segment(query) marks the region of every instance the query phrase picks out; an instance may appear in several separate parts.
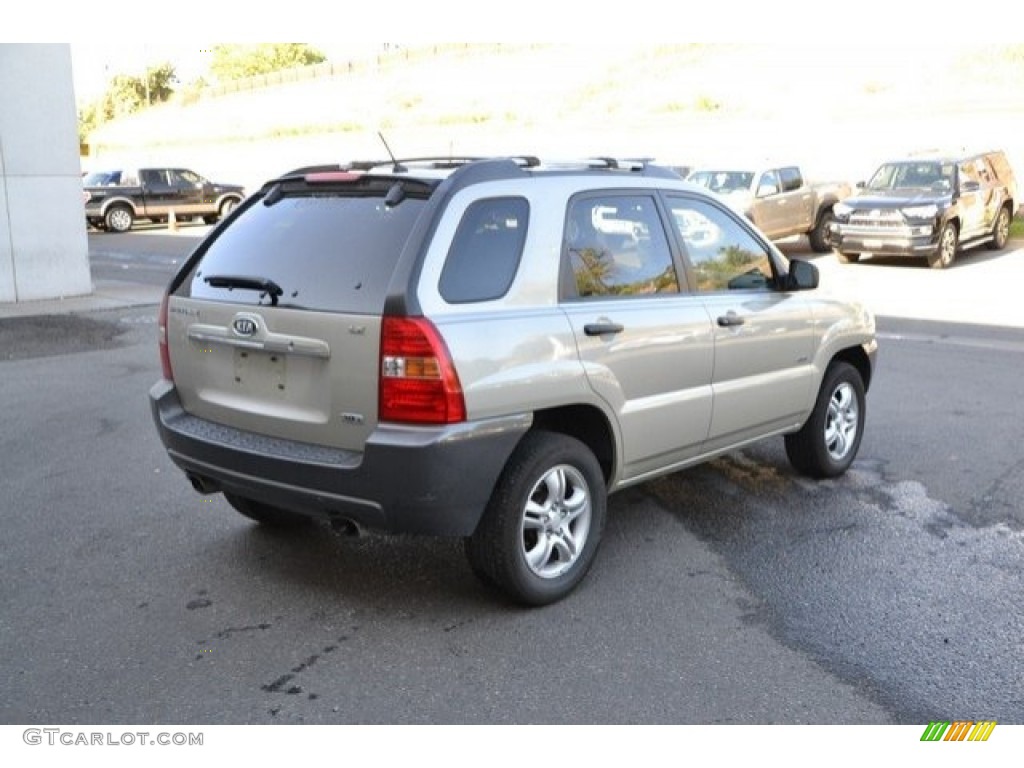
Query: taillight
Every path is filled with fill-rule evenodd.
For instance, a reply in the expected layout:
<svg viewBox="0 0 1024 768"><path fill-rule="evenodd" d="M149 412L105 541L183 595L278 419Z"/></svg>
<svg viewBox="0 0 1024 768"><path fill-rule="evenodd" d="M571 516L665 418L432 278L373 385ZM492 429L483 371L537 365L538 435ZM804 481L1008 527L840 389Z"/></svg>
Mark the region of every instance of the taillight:
<svg viewBox="0 0 1024 768"><path fill-rule="evenodd" d="M160 360L163 378L173 382L173 373L171 365L168 342L167 323L168 325L168 310L169 294L165 293L161 302L158 320L158 339Z"/></svg>
<svg viewBox="0 0 1024 768"><path fill-rule="evenodd" d="M385 317L382 325L379 415L380 421L444 424L465 421L465 405L460 383L446 346L434 326L425 318L407 318Z"/></svg>

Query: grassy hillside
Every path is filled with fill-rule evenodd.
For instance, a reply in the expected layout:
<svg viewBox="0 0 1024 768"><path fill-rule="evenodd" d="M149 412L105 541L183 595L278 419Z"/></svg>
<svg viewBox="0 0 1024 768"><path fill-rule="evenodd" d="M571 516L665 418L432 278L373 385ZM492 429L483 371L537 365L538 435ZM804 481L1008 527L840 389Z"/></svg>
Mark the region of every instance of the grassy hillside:
<svg viewBox="0 0 1024 768"><path fill-rule="evenodd" d="M938 46L907 49L814 47L782 51L762 46L688 45L671 46L451 45L401 48L381 56L343 61L195 93L101 128L92 138L91 165L128 157L201 166L207 174L245 174L244 183L286 170L290 165L384 154L376 132L383 131L398 154L501 153L648 155L686 164L721 155L782 155L818 169L820 175L854 177L881 156L934 145L995 144L1006 146L1024 169L1024 155L1016 145L1024 142L1024 46L990 49Z"/></svg>

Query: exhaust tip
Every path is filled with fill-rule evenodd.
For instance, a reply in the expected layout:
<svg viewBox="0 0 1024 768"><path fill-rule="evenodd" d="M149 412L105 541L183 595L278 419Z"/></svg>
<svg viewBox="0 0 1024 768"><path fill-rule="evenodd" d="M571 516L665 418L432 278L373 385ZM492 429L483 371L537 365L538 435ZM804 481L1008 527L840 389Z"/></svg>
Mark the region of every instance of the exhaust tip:
<svg viewBox="0 0 1024 768"><path fill-rule="evenodd" d="M193 488L196 492L202 495L209 495L220 491L219 485L214 481L192 473L186 473L187 477Z"/></svg>
<svg viewBox="0 0 1024 768"><path fill-rule="evenodd" d="M346 518L332 517L330 520L330 526L332 531L346 537L357 538L362 535L362 531L358 525L353 521Z"/></svg>

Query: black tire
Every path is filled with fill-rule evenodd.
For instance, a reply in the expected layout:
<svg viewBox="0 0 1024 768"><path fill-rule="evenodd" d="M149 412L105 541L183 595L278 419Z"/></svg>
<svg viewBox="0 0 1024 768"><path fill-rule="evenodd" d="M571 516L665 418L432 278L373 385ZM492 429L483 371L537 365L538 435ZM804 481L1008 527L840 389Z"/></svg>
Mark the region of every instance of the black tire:
<svg viewBox="0 0 1024 768"><path fill-rule="evenodd" d="M809 243L813 251L820 253L827 253L832 250L829 228L830 223L834 220L832 209L831 208L823 210L819 215L817 222L814 227L808 234Z"/></svg>
<svg viewBox="0 0 1024 768"><path fill-rule="evenodd" d="M866 413L865 389L861 375L855 367L846 362L836 361L827 368L812 414L801 430L785 437L786 452L792 466L800 473L815 478L836 477L846 472L856 457L863 433Z"/></svg>
<svg viewBox="0 0 1024 768"><path fill-rule="evenodd" d="M225 218L231 214L238 205L239 201L233 198L227 198L221 204L219 210L219 218Z"/></svg>
<svg viewBox="0 0 1024 768"><path fill-rule="evenodd" d="M861 254L848 252L836 251L836 255L839 262L845 264L856 263L859 261Z"/></svg>
<svg viewBox="0 0 1024 768"><path fill-rule="evenodd" d="M219 216L215 214L203 215L203 220L205 224L210 225L215 224L218 220Z"/></svg>
<svg viewBox="0 0 1024 768"><path fill-rule="evenodd" d="M958 229L955 223L947 222L943 227L940 233L938 248L927 257L929 266L933 269L944 269L950 267L955 261L958 242Z"/></svg>
<svg viewBox="0 0 1024 768"><path fill-rule="evenodd" d="M267 527L282 529L291 529L303 527L309 525L311 520L304 516L259 502L232 494L225 493L225 498L232 507L244 516Z"/></svg>
<svg viewBox="0 0 1024 768"><path fill-rule="evenodd" d="M116 205L108 209L104 216L104 225L108 231L121 233L129 231L134 223L134 213L127 205Z"/></svg>
<svg viewBox="0 0 1024 768"><path fill-rule="evenodd" d="M560 600L573 591L589 570L598 549L606 518L607 496L604 476L592 451L580 441L565 435L543 431L534 431L525 435L506 465L475 533L465 540L465 551L471 567L481 580L522 604L540 606Z"/></svg>
<svg viewBox="0 0 1024 768"><path fill-rule="evenodd" d="M1011 218L1011 214L1010 207L1007 205L1000 209L993 227L992 234L992 239L987 243L987 247L991 250L1002 250L1008 241Z"/></svg>

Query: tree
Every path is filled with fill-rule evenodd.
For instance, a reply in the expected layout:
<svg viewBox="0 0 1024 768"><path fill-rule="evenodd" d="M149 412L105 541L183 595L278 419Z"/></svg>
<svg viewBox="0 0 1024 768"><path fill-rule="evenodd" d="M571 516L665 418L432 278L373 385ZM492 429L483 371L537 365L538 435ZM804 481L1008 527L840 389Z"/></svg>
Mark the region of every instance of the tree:
<svg viewBox="0 0 1024 768"><path fill-rule="evenodd" d="M176 82L175 70L172 64L166 63L153 67L149 67L142 77L127 75L118 75L114 77L104 97L109 103L109 112L111 117L119 117L130 114L150 105L167 101L174 91L171 83Z"/></svg>
<svg viewBox="0 0 1024 768"><path fill-rule="evenodd" d="M268 43L249 45L225 44L214 46L210 68L211 74L222 82L236 80L291 68L314 65L326 61L326 55L305 43Z"/></svg>
<svg viewBox="0 0 1024 768"><path fill-rule="evenodd" d="M90 133L104 123L119 117L131 114L151 105L168 101L174 92L174 85L177 81L175 66L166 62L158 65L148 67L142 76L119 74L112 78L105 93L97 100L83 107L79 113L79 134L81 143L86 143Z"/></svg>

